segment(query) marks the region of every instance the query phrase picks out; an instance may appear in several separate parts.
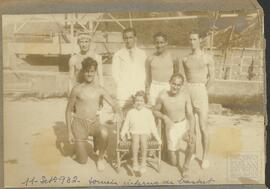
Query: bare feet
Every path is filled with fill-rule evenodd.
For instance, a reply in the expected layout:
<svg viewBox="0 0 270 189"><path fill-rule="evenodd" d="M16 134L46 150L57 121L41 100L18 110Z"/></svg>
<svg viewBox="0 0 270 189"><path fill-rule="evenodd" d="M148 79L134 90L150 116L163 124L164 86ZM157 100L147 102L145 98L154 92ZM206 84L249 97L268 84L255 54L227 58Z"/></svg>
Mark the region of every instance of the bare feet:
<svg viewBox="0 0 270 189"><path fill-rule="evenodd" d="M201 165L202 169L205 169L209 168L210 164L211 163L207 160L203 160Z"/></svg>
<svg viewBox="0 0 270 189"><path fill-rule="evenodd" d="M142 165L140 169L140 173L142 174L146 172L146 166L144 165Z"/></svg>
<svg viewBox="0 0 270 189"><path fill-rule="evenodd" d="M94 155L98 157L99 155L99 150L94 150Z"/></svg>
<svg viewBox="0 0 270 189"><path fill-rule="evenodd" d="M196 157L196 155L194 154L192 154L190 162L191 161L193 161Z"/></svg>
<svg viewBox="0 0 270 189"><path fill-rule="evenodd" d="M135 172L139 172L140 170L138 163L133 163L133 171Z"/></svg>
<svg viewBox="0 0 270 189"><path fill-rule="evenodd" d="M137 166L133 166L133 171L135 172L139 172L140 170L141 169Z"/></svg>
<svg viewBox="0 0 270 189"><path fill-rule="evenodd" d="M189 169L185 167L183 167L182 172L183 179L184 178L188 178L189 176Z"/></svg>
<svg viewBox="0 0 270 189"><path fill-rule="evenodd" d="M98 160L97 163L97 170L99 171L103 171L105 168L105 160L104 159L102 160Z"/></svg>

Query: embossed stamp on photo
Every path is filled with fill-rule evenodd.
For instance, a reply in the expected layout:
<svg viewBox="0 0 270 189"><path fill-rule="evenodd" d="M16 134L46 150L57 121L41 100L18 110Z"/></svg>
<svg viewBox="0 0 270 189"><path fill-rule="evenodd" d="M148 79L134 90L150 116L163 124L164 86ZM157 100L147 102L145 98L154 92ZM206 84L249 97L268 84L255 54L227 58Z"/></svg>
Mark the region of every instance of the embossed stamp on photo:
<svg viewBox="0 0 270 189"><path fill-rule="evenodd" d="M259 180L261 176L261 153L249 152L244 152L242 153L236 154L229 157L228 158L228 179L230 180L234 180L239 178L243 178Z"/></svg>

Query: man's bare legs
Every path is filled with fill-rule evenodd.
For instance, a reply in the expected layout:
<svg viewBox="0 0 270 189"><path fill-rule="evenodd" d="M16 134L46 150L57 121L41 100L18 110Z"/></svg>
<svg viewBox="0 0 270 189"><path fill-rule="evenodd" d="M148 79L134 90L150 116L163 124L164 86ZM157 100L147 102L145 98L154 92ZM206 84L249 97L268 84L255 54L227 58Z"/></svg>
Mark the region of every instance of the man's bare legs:
<svg viewBox="0 0 270 189"><path fill-rule="evenodd" d="M185 153L185 158L183 167L182 171L183 175L183 177L188 177L188 172L189 166L191 159L191 158L194 153L195 143L191 143L193 144L187 144L187 147ZM181 170L180 163L180 152L178 151L170 151L170 150L168 151L169 163L174 166L178 166Z"/></svg>
<svg viewBox="0 0 270 189"><path fill-rule="evenodd" d="M195 146L196 142L194 141L190 142L192 143L187 143L187 145L185 153L185 158L184 162L183 169L182 173L184 178L189 176L188 174L189 166L192 156L194 153L196 145Z"/></svg>
<svg viewBox="0 0 270 189"><path fill-rule="evenodd" d="M132 149L133 165L133 170L135 171L139 171L138 158L139 147L140 137L138 134L132 134Z"/></svg>
<svg viewBox="0 0 270 189"><path fill-rule="evenodd" d="M76 159L75 159L78 163L82 164L86 164L88 159L87 147L87 143L85 139L85 141L76 141L76 138L75 140L75 147Z"/></svg>
<svg viewBox="0 0 270 189"><path fill-rule="evenodd" d="M100 127L95 137L96 138L97 148L99 151L97 163L97 167L99 171L101 171L105 169L104 161L104 157L108 144L108 132L107 128L103 126L98 126Z"/></svg>
<svg viewBox="0 0 270 189"><path fill-rule="evenodd" d="M178 164L178 156L177 158L178 155L176 154L180 152L176 151L174 151L168 150L168 155L169 163L174 166L177 166Z"/></svg>
<svg viewBox="0 0 270 189"><path fill-rule="evenodd" d="M209 167L209 163L207 158L208 158L209 140L208 128L207 123L208 116L208 112L198 111L197 110L199 124L201 135L202 147L203 151L202 160L202 168L207 168Z"/></svg>

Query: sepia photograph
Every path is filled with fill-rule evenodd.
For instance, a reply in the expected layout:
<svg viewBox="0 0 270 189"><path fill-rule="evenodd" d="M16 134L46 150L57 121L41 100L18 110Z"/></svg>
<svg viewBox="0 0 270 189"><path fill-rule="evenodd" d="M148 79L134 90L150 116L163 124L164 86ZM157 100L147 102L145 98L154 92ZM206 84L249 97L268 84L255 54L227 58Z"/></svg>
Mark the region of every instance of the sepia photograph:
<svg viewBox="0 0 270 189"><path fill-rule="evenodd" d="M84 13L8 14L2 15L2 30L4 149L4 184L5 188L16 187L63 187L120 186L201 185L234 184L265 184L265 130L266 118L264 34L263 11L258 7L253 9L202 11L135 11Z"/></svg>

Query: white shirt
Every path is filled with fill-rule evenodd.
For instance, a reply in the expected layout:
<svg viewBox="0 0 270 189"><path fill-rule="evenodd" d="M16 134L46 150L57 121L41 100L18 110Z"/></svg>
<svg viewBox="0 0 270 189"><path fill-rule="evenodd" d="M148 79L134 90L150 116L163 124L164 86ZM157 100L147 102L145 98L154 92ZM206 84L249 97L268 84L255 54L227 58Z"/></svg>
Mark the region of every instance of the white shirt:
<svg viewBox="0 0 270 189"><path fill-rule="evenodd" d="M134 95L137 91L141 90L145 90L145 81L146 77L145 68L145 64L146 56L145 52L135 47L135 48L132 49L132 56L133 58L130 57L130 53L128 49L124 48L119 50L119 51L114 54L112 62L112 75L115 82L117 86L117 91L118 97L123 96L128 97L126 96ZM125 95L121 94L125 92Z"/></svg>
<svg viewBox="0 0 270 189"><path fill-rule="evenodd" d="M157 129L154 117L151 111L151 110L148 109L144 107L140 110L139 110L135 108L131 109L127 114L126 118L123 125L121 133L123 133L125 134L129 132L133 134L145 134L149 135L152 133L156 139L159 139L160 137L158 135Z"/></svg>

